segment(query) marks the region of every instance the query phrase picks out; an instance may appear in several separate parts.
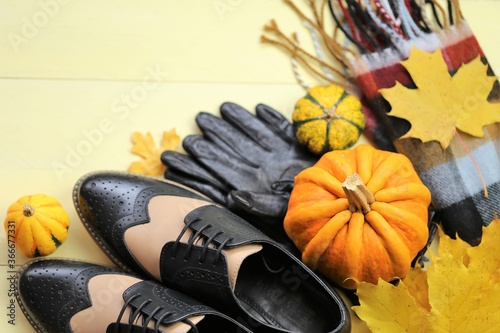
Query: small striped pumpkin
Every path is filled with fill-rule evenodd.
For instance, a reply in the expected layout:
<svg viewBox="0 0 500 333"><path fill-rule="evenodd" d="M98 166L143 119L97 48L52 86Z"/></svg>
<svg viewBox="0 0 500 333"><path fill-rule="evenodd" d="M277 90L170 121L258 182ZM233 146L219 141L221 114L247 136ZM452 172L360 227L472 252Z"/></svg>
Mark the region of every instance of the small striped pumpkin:
<svg viewBox="0 0 500 333"><path fill-rule="evenodd" d="M17 249L24 255L29 258L49 255L55 251L67 238L70 219L67 213L56 198L43 194L35 194L21 197L8 208L7 214L4 224L9 240L13 237Z"/></svg>
<svg viewBox="0 0 500 333"><path fill-rule="evenodd" d="M353 146L359 139L365 126L365 118L362 112L362 106L360 101L354 96L346 92L344 88L338 85L330 85L326 86L316 86L310 89L307 94L296 103L294 112L292 118L296 136L299 142L304 145L312 152L316 154L323 154L329 151L346 149Z"/></svg>

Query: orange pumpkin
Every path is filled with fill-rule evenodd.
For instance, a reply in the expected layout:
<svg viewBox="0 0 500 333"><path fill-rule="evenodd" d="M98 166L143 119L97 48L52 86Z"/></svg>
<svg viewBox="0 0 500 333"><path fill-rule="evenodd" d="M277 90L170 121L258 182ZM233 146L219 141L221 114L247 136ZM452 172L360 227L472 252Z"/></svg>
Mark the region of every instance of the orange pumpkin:
<svg viewBox="0 0 500 333"><path fill-rule="evenodd" d="M9 206L4 223L4 227L10 240L13 240L18 250L24 255L29 258L44 256L51 254L67 239L70 222L69 215L56 198L42 193L31 195L25 195Z"/></svg>
<svg viewBox="0 0 500 333"><path fill-rule="evenodd" d="M311 268L316 269L332 281L348 289L356 289L358 281L362 281L376 284L379 278L388 281L405 276L411 267L411 263L417 254L426 244L428 237L428 208L431 198L430 191L421 181L409 159L401 154L378 150L363 143L350 150L342 150L329 152L323 155L315 165L302 171L296 176L284 222L285 231L302 253L302 260Z"/></svg>

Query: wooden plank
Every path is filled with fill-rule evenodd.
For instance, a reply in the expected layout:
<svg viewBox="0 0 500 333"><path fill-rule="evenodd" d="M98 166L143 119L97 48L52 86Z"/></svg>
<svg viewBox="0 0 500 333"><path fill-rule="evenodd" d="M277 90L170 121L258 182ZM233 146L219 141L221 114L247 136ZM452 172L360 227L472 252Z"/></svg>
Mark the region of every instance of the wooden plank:
<svg viewBox="0 0 500 333"><path fill-rule="evenodd" d="M50 169L53 161L62 162L79 152L83 157L76 167L95 168L103 167L112 168L125 168L132 157L128 152L132 131L150 131L159 139L162 132L175 127L181 137L198 132L194 119L199 110L217 113L219 106L226 101L232 101L241 105L252 111L258 103L265 103L279 110L290 118L296 100L305 93L298 85L200 84L189 83L181 84L158 83L152 80L140 82L106 81L21 80L4 79L0 81L0 103L3 107L3 120L4 128L0 135L3 139L0 144L3 154L0 160L0 167L4 169ZM124 147L118 152L116 147Z"/></svg>
<svg viewBox="0 0 500 333"><path fill-rule="evenodd" d="M167 73L162 81L170 82L294 83L288 57L282 52L268 45L262 45L259 41L263 26L275 17L285 32L302 31L304 41L307 35L297 17L282 1L268 0L225 0L203 1L150 0L146 6L130 0L124 1L26 0L20 4L14 0L8 0L0 2L0 12L5 13L0 21L0 31L4 32L0 42L0 77L17 78L60 78L114 80L141 80L146 66L159 66ZM463 12L487 52L492 58L492 64L495 68L500 66L494 55L498 54L498 43L494 42L500 31L500 25L496 24L496 13L500 12L500 1L462 1Z"/></svg>
<svg viewBox="0 0 500 333"><path fill-rule="evenodd" d="M163 80L167 82L289 82L294 82L285 55L273 48L261 45L259 41L262 28L273 16L283 21L295 18L295 24L301 25L290 10L279 1L202 1L150 0L146 5L131 1L110 1L28 0L19 5L13 0L0 2L0 12L11 12L0 20L0 31L6 32L0 42L0 77L100 79L105 80L140 80L145 66L159 66L169 73Z"/></svg>

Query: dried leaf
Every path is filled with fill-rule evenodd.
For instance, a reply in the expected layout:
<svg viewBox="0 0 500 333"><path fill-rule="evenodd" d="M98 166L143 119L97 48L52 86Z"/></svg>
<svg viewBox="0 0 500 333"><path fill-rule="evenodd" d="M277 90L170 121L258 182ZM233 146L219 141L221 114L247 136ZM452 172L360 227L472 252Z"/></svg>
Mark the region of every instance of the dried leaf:
<svg viewBox="0 0 500 333"><path fill-rule="evenodd" d="M431 307L431 315L429 319L435 331L450 332L470 332L470 320L469 316L479 304L478 304L480 292L476 288L471 282L477 280L477 272L469 272L467 268L462 262L461 258L455 258L451 253L442 253L439 258L433 258L433 264L428 270L429 300Z"/></svg>
<svg viewBox="0 0 500 333"><path fill-rule="evenodd" d="M415 300L419 306L423 309L428 312L431 308L429 302L428 292L427 275L426 271L419 266L410 270L403 280L403 283L406 287L409 293Z"/></svg>
<svg viewBox="0 0 500 333"><path fill-rule="evenodd" d="M480 246L476 247L471 247L467 249L470 262L468 265L469 270L476 270L482 273L481 279L484 286L495 282L494 280L498 277L498 270L500 267L500 227L500 223L497 217L489 226L483 229L483 234ZM485 260L486 256L488 260Z"/></svg>
<svg viewBox="0 0 500 333"><path fill-rule="evenodd" d="M496 332L500 331L500 285L499 281L500 255L500 221L496 219L487 227L483 227L482 241L478 246L472 247L459 239L452 239L442 232L440 234L439 255L430 254L431 260L430 266L426 272L418 267L411 270L409 274L395 286L382 281L375 285L364 283L359 284L357 292L361 304L353 309L360 318L365 321L370 329L375 332Z"/></svg>
<svg viewBox="0 0 500 333"><path fill-rule="evenodd" d="M408 59L401 64L407 69L418 89L410 89L397 82L394 87L380 90L381 95L391 104L392 109L389 115L405 119L411 123L411 128L402 138L418 138L425 142L435 140L439 141L444 150L448 147L457 129L476 137L484 137L483 127L493 123L500 122L500 103L490 103L487 99L497 77L487 76L487 65L483 64L479 57L466 64L462 65L454 75L450 75L440 49L431 54L414 47Z"/></svg>
<svg viewBox="0 0 500 333"><path fill-rule="evenodd" d="M179 135L177 135L175 128L174 128L169 131L164 131L163 133L162 140L160 144L160 153L167 150L173 150L177 149L180 141L180 139Z"/></svg>
<svg viewBox="0 0 500 333"><path fill-rule="evenodd" d="M470 247L470 244L457 237L455 240L446 235L440 227L438 230L439 238L440 242L439 240L438 253L448 253L452 254L456 258L462 258L462 262L467 266L469 262L469 257L467 251Z"/></svg>
<svg viewBox="0 0 500 333"><path fill-rule="evenodd" d="M161 163L160 154L167 150L176 150L180 142L180 138L174 129L171 130L164 132L159 149L157 146L150 132L149 132L144 135L139 132L134 132L132 135L132 141L133 145L130 151L143 159L134 162L129 166L128 171L152 176L158 176L163 175L167 167Z"/></svg>
<svg viewBox="0 0 500 333"><path fill-rule="evenodd" d="M374 285L366 282L360 282L358 285L357 294L361 305L352 308L360 318L365 321L372 332L391 332L395 333L402 332L426 332L427 317L427 313L417 305L415 300L410 294L404 283L400 282L395 286L379 278L378 284Z"/></svg>

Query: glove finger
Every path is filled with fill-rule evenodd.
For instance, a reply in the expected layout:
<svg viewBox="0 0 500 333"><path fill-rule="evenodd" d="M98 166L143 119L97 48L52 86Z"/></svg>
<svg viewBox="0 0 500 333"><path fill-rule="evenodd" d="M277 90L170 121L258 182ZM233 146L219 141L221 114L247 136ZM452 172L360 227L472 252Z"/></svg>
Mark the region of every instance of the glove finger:
<svg viewBox="0 0 500 333"><path fill-rule="evenodd" d="M258 215L267 217L280 219L284 218L287 209L288 201L288 196L276 194L260 193L249 191L232 191L230 194L235 203L243 210L254 215Z"/></svg>
<svg viewBox="0 0 500 333"><path fill-rule="evenodd" d="M265 152L260 145L251 138L250 138L238 128L228 122L209 113L201 112L197 115L196 120L197 124L205 137L229 154L236 156L241 160L250 165L257 166L254 162L257 158L257 161L262 158L262 154Z"/></svg>
<svg viewBox="0 0 500 333"><path fill-rule="evenodd" d="M168 168L165 172L164 176L167 179L181 184L201 193L214 201L220 204L226 206L228 197L227 192L221 190L217 187L209 183L203 183L202 181L198 181L186 174L176 169L172 168Z"/></svg>
<svg viewBox="0 0 500 333"><path fill-rule="evenodd" d="M282 180L276 181L271 184L271 188L273 191L274 192L288 192L288 193L292 191L294 186L294 182L293 179L288 179L286 180Z"/></svg>
<svg viewBox="0 0 500 333"><path fill-rule="evenodd" d="M293 182L296 175L304 169L313 165L317 160L314 155L310 159L306 154L300 160L298 155L295 160L282 171L281 175L279 175L279 181L286 182Z"/></svg>
<svg viewBox="0 0 500 333"><path fill-rule="evenodd" d="M234 103L227 102L221 105L220 110L222 118L232 125L237 128L249 138L258 144L267 151L271 151L274 149L282 149L283 141L280 136L276 133L262 121L250 112L238 105Z"/></svg>
<svg viewBox="0 0 500 333"><path fill-rule="evenodd" d="M317 162L319 156L311 153L303 146L298 141L295 135L293 125L280 113L274 109L264 104L258 104L256 107L256 113L258 117L278 135L287 143L287 147L282 149L280 153L281 159L291 161L279 176L280 181L293 181L296 174L305 168L312 165Z"/></svg>
<svg viewBox="0 0 500 333"><path fill-rule="evenodd" d="M189 183L194 183L198 181L202 183L207 184L217 189L222 192L227 192L231 189L218 179L214 177L211 173L190 156L174 151L166 151L162 153L160 158L162 162L167 168L166 173L171 170L170 174L174 174L178 177L190 178L180 183L191 182ZM166 177L164 178L171 179Z"/></svg>
<svg viewBox="0 0 500 333"><path fill-rule="evenodd" d="M292 143L296 141L295 132L292 125L281 113L267 105L263 104L258 104L256 107L256 116L260 119L268 126L277 134L287 142Z"/></svg>
<svg viewBox="0 0 500 333"><path fill-rule="evenodd" d="M250 165L244 160L237 156L229 154L218 146L198 135L189 135L183 141L183 146L186 151L217 178L221 180L227 185L233 189L255 189L262 185L259 179L262 170L258 167Z"/></svg>

